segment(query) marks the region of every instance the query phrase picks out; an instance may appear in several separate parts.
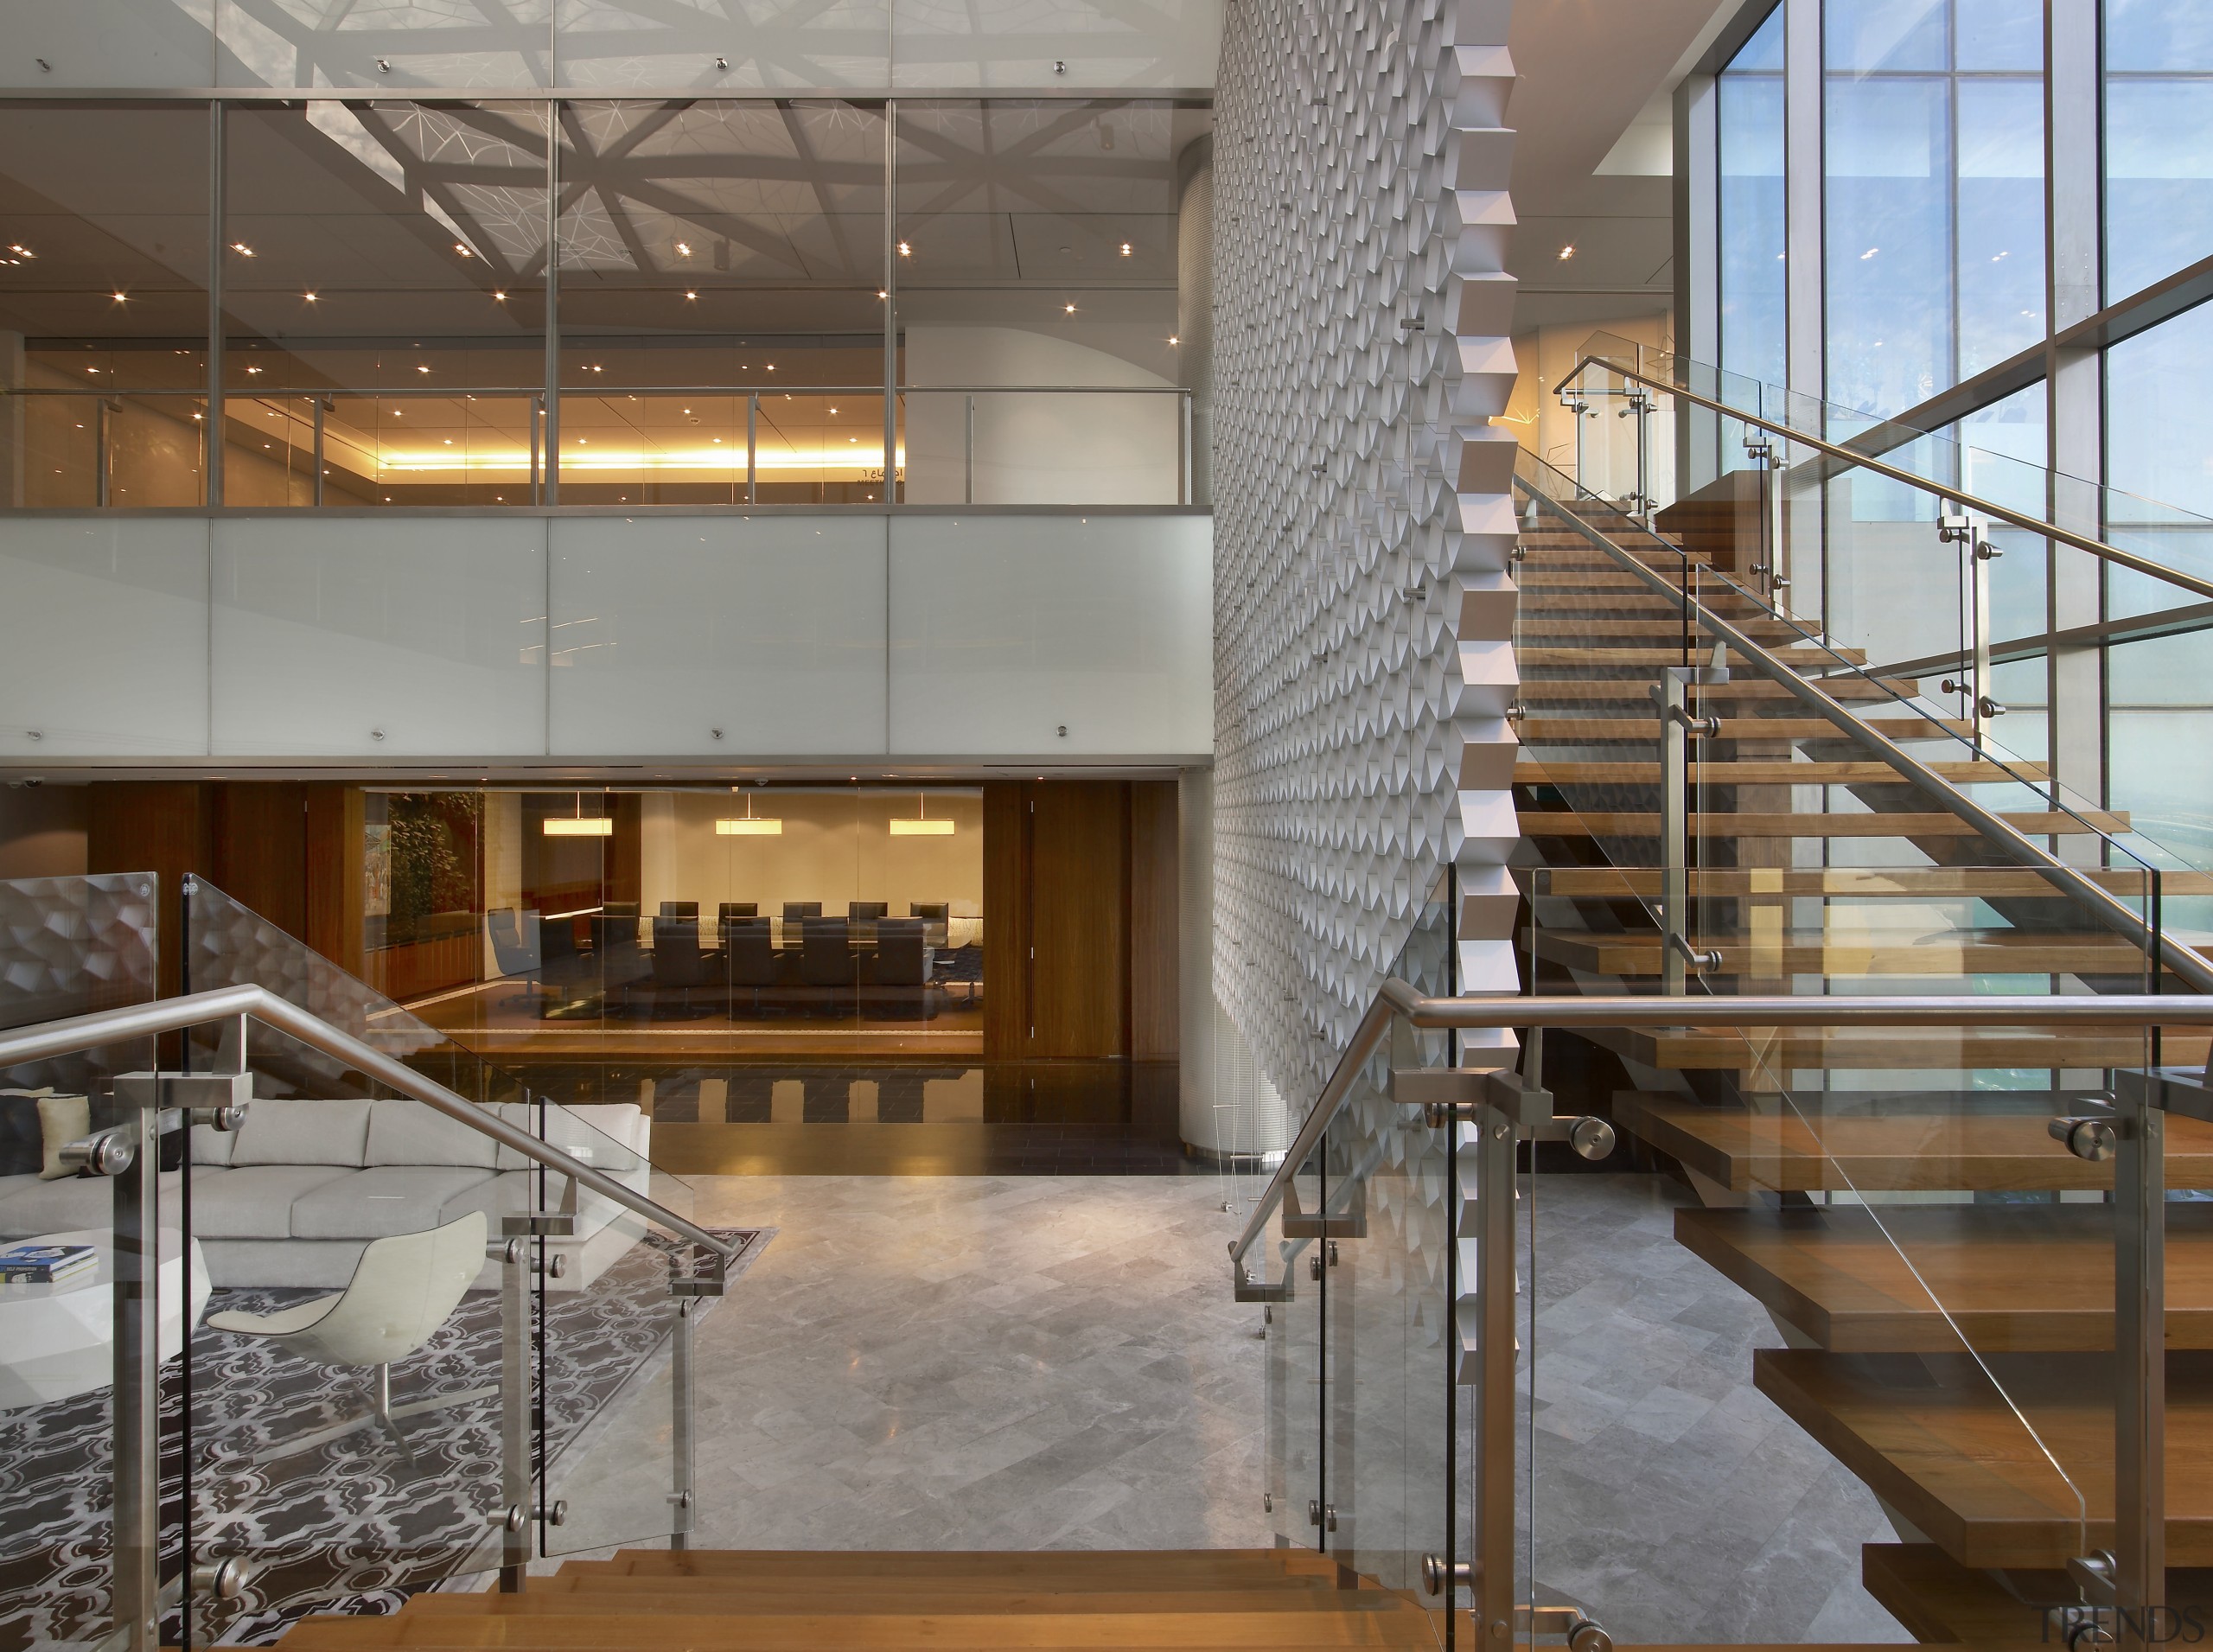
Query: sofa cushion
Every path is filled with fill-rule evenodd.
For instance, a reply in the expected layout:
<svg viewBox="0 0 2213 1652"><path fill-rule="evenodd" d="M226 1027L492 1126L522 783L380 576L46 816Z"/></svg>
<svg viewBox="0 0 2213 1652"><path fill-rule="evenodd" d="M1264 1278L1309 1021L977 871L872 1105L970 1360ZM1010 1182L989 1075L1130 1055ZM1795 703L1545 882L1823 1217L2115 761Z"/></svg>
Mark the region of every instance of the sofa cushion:
<svg viewBox="0 0 2213 1652"><path fill-rule="evenodd" d="M46 1180L34 1174L0 1178L0 1239L16 1241L60 1232L108 1229L112 1227L115 1184L110 1178L93 1177ZM161 1209L164 1221L174 1226L178 1172L165 1172L159 1177Z"/></svg>
<svg viewBox="0 0 2213 1652"><path fill-rule="evenodd" d="M367 1100L256 1100L250 1105L230 1159L233 1166L322 1165L359 1169L363 1164L372 1103ZM234 1235L243 1237L283 1236L256 1234Z"/></svg>
<svg viewBox="0 0 2213 1652"><path fill-rule="evenodd" d="M489 1172L494 1168L500 1149L497 1141L418 1101L403 1098L379 1100L372 1104L364 1161L367 1168L393 1166L473 1167Z"/></svg>
<svg viewBox="0 0 2213 1652"><path fill-rule="evenodd" d="M296 1200L325 1184L359 1172L341 1166L308 1164L259 1164L195 1172L193 1222L195 1237L223 1239L286 1239L293 1237L293 1209Z"/></svg>
<svg viewBox="0 0 2213 1652"><path fill-rule="evenodd" d="M43 1160L39 1174L47 1181L78 1177L80 1171L62 1161L62 1151L67 1147L90 1136L93 1128L88 1096L51 1094L35 1100L41 1126Z"/></svg>
<svg viewBox="0 0 2213 1652"><path fill-rule="evenodd" d="M292 1235L302 1240L366 1240L428 1230L450 1220L440 1214L447 1202L475 1185L494 1179L489 1170L470 1167L386 1166L363 1170L318 1187L297 1199L292 1209Z"/></svg>
<svg viewBox="0 0 2213 1652"><path fill-rule="evenodd" d="M503 1173L449 1198L437 1216L441 1226L474 1210L484 1211L496 1236L503 1216L525 1214L537 1208L537 1172L526 1170ZM621 1216L637 1229L644 1223L609 1199L588 1190L581 1190L574 1239L589 1238ZM568 1188L566 1177L546 1177L545 1209L559 1210Z"/></svg>

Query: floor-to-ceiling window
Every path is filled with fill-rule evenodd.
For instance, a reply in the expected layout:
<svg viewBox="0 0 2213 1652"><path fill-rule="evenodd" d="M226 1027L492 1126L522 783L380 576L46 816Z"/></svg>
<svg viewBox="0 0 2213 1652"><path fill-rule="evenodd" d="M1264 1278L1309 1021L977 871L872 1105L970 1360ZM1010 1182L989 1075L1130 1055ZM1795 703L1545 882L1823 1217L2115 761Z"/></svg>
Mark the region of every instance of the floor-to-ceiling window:
<svg viewBox="0 0 2213 1652"><path fill-rule="evenodd" d="M1783 51L1785 10L1778 5L1717 78L1720 318L1720 365L1727 373L1761 383L1781 386L1787 379L1787 271Z"/></svg>
<svg viewBox="0 0 2213 1652"><path fill-rule="evenodd" d="M2103 13L2105 150L2104 290L2108 302L2119 300L2206 256L2213 245L2213 10L2170 0L2105 0Z"/></svg>
<svg viewBox="0 0 2213 1652"><path fill-rule="evenodd" d="M1827 0L1824 18L1827 399L1847 409L1878 414L1899 411L2040 338L2044 332L2042 8L2025 0Z"/></svg>

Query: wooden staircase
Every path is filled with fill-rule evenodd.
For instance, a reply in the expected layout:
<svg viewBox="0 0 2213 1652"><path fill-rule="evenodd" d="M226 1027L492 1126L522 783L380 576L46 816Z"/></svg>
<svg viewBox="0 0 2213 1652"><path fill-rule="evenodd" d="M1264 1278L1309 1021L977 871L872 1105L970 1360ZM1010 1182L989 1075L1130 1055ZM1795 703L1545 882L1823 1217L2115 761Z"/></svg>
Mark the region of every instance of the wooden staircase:
<svg viewBox="0 0 2213 1652"><path fill-rule="evenodd" d="M1755 1386L1877 1494L1908 1541L1866 1546L1862 1572L1870 1591L1925 1642L2065 1641L2064 1624L2040 1615L2082 1604L2066 1563L2114 1540L2114 1166L2075 1157L2046 1127L2152 1058L2140 1032L2016 1028L1623 1030L1591 1036L1565 1066L1600 1086L1563 1104L1609 1113L1638 1164L1680 1175L1702 1202L1675 1213L1675 1238L1766 1309L1789 1346L1757 1355ZM1702 955L1693 994L2108 992L2151 990L2144 953L1740 658L1725 684L1690 688L1693 716L1719 718L1718 730L1692 741L1688 941ZM1662 975L1660 729L1650 691L1664 666L1708 664L1711 636L1685 628L1684 580L1710 605L1980 803L2081 865L2118 899L2148 908L2148 880L2098 839L2128 828L2124 814L2055 808L2042 764L1994 761L1963 743L1964 724L1907 705L1918 686L1828 673L1849 658L1599 505L1578 513L1674 589L1662 594L1549 513L1526 523L1519 571L1521 757L1514 774L1522 834L1523 954L1536 992L1657 992ZM2167 1243L2168 1550L2173 1604L2213 1603L2213 1205L2171 1205ZM2171 1118L2165 1167L2171 1189L2213 1189L2213 1126ZM2167 1033L2165 1063L2203 1062L2207 1036ZM2171 874L2165 893L2213 894L2213 877Z"/></svg>
<svg viewBox="0 0 2213 1652"><path fill-rule="evenodd" d="M531 1578L522 1593L418 1594L391 1617L313 1617L294 1628L280 1643L291 1652L366 1652L366 1649L513 1649L539 1652L896 1652L900 1649L1055 1649L1058 1652L1215 1652L1218 1649L1433 1648L1444 1642L1442 1617L1307 1550L1285 1549L1144 1552L837 1552L624 1551L608 1560L566 1561L553 1576Z"/></svg>

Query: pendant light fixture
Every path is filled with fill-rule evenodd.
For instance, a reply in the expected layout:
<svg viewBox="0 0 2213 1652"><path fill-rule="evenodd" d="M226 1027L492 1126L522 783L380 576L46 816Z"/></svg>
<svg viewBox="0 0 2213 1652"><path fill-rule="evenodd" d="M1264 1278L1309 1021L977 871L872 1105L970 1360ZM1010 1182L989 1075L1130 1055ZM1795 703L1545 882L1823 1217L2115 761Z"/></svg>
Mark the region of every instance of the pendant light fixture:
<svg viewBox="0 0 2213 1652"><path fill-rule="evenodd" d="M892 817L889 822L891 836L950 836L955 833L955 822L948 818L932 819L927 816L926 795L918 792L918 814L913 818Z"/></svg>
<svg viewBox="0 0 2213 1652"><path fill-rule="evenodd" d="M541 823L544 834L550 837L612 837L614 824L610 816L584 817L581 813L581 791L576 794L576 814L572 817L548 817Z"/></svg>
<svg viewBox="0 0 2213 1652"><path fill-rule="evenodd" d="M746 814L742 817L720 818L716 822L717 835L733 836L775 836L782 834L783 823L781 818L755 816L751 796L749 792L746 798Z"/></svg>

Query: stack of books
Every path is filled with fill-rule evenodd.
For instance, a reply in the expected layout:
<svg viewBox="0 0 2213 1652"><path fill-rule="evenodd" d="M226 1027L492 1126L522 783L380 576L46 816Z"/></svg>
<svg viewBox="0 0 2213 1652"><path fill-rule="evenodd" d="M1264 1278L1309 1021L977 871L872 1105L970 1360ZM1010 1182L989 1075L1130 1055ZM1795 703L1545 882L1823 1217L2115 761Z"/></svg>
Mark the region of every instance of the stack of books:
<svg viewBox="0 0 2213 1652"><path fill-rule="evenodd" d="M97 1269L98 1253L92 1247L80 1244L64 1245L18 1244L0 1250L0 1285L51 1285L87 1277Z"/></svg>

